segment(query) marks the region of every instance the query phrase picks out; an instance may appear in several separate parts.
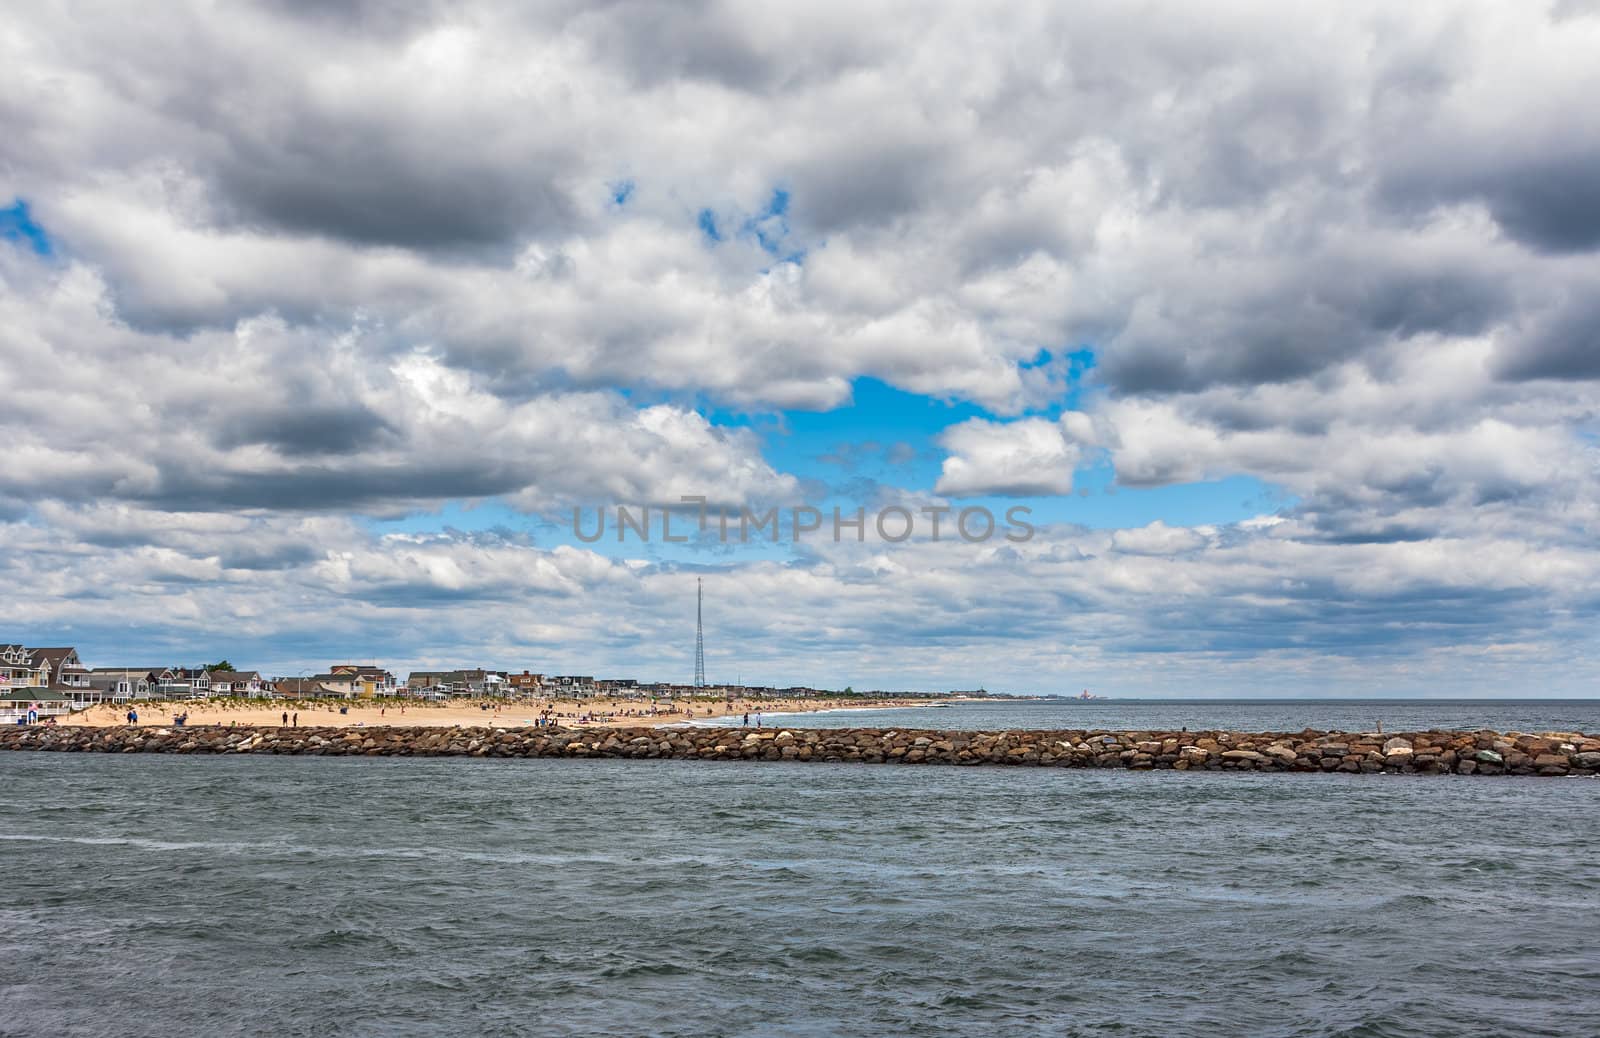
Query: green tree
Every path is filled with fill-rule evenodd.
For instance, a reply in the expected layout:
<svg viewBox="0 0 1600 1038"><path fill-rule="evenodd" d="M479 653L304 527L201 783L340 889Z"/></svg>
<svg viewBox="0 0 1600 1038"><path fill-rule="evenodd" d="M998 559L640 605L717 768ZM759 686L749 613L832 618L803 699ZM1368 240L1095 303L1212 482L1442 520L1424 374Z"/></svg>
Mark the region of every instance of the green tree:
<svg viewBox="0 0 1600 1038"><path fill-rule="evenodd" d="M208 671L234 672L235 668L225 659L203 668Z"/></svg>

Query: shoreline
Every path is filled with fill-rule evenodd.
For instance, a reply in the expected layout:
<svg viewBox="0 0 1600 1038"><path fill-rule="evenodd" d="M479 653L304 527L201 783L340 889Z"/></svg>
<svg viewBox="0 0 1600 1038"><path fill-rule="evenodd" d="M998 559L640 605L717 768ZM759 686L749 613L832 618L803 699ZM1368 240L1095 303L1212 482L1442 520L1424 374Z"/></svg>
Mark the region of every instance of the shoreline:
<svg viewBox="0 0 1600 1038"><path fill-rule="evenodd" d="M276 727L285 713L298 718L301 727L367 728L382 727L472 727L537 728L539 720L581 729L686 726L746 714L798 716L841 709L877 710L921 706L933 701L899 698L851 701L844 707L838 699L727 700L706 698L649 705L636 700L609 698L580 700L564 699L525 700L469 699L439 703L410 700L149 700L118 704L101 704L57 719L60 727L114 728L126 725L125 713L131 708L138 712L140 726L175 725L175 716L185 716L187 728L249 726Z"/></svg>
<svg viewBox="0 0 1600 1038"><path fill-rule="evenodd" d="M1141 770L1575 777L1600 775L1600 735L1572 732L1517 733L1488 731L1348 732L1305 730L1299 732L1022 730L992 731L691 727L554 728L550 727L330 726L100 727L56 725L0 728L0 751L450 757L655 759L970 766L1020 766Z"/></svg>

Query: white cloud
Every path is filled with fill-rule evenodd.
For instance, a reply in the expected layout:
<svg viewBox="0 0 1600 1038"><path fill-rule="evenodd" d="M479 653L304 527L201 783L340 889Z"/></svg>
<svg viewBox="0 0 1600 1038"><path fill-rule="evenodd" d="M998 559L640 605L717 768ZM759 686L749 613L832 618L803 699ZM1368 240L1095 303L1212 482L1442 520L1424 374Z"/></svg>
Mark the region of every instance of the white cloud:
<svg viewBox="0 0 1600 1038"><path fill-rule="evenodd" d="M938 442L952 454L944 462L934 492L957 497L996 495L1030 496L1067 494L1072 491L1073 475L1080 456L1077 446L1067 441L1059 424L1043 419L1026 419L1004 424L972 419L945 430Z"/></svg>
<svg viewBox="0 0 1600 1038"><path fill-rule="evenodd" d="M1113 533L1111 543L1114 550L1124 554L1140 555L1169 556L1198 549L1207 543L1207 531L1192 528L1168 526L1165 522L1157 520L1142 528L1118 530Z"/></svg>

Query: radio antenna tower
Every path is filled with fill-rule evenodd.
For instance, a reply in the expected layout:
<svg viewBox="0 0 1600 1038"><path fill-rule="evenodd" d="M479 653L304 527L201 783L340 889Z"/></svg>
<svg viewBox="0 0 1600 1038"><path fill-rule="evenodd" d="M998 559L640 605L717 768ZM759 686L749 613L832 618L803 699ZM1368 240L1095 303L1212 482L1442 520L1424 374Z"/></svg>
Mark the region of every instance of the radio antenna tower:
<svg viewBox="0 0 1600 1038"><path fill-rule="evenodd" d="M703 588L701 578L697 578L697 601L695 651L695 672L694 683L697 688L706 686L704 659L703 624L702 608L703 600Z"/></svg>

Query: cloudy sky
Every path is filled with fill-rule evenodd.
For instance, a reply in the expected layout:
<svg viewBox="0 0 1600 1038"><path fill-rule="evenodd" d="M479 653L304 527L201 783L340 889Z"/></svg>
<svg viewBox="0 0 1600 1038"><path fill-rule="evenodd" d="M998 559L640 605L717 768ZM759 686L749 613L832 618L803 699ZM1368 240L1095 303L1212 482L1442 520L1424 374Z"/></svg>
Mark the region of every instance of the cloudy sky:
<svg viewBox="0 0 1600 1038"><path fill-rule="evenodd" d="M251 6L24 4L0 28L0 641L77 645L90 666L192 663L219 657L284 675L346 659L690 680L695 577L705 578L709 677L758 683L1156 695L1593 695L1600 605L1600 4L1591 2L852 4L275 2ZM676 503L690 494L721 508L1031 508L1031 540L847 536L720 544L713 525L686 543L577 537L572 513Z"/></svg>

